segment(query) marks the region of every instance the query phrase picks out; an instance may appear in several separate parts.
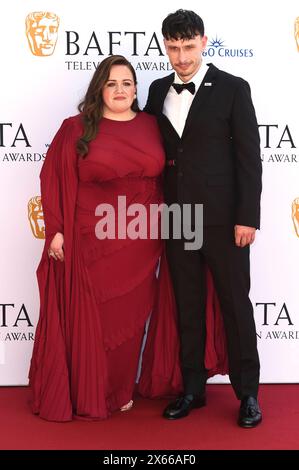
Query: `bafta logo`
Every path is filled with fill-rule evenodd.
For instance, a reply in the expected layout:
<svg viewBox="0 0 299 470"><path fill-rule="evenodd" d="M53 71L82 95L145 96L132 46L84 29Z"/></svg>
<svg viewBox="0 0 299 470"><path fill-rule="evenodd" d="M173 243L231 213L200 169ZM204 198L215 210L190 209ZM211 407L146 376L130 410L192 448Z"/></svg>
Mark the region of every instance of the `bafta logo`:
<svg viewBox="0 0 299 470"><path fill-rule="evenodd" d="M299 17L297 17L295 21L294 28L294 35L296 43L298 53L299 51Z"/></svg>
<svg viewBox="0 0 299 470"><path fill-rule="evenodd" d="M297 236L299 237L299 198L295 198L292 204L292 218L294 225L295 231Z"/></svg>
<svg viewBox="0 0 299 470"><path fill-rule="evenodd" d="M38 56L48 56L52 55L55 49L56 44L58 35L59 22L59 18L56 14L49 12L33 12L28 14L26 18L26 34L31 51L33 55Z"/></svg>
<svg viewBox="0 0 299 470"><path fill-rule="evenodd" d="M35 196L30 199L28 203L28 217L33 235L39 239L45 239L45 232L44 219L41 200L41 196Z"/></svg>

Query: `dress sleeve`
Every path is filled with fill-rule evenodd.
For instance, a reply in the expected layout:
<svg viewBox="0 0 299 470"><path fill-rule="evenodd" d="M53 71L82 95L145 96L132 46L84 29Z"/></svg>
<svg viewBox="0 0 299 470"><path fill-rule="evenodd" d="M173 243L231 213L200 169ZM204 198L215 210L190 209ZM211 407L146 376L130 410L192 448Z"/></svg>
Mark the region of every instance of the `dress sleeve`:
<svg viewBox="0 0 299 470"><path fill-rule="evenodd" d="M72 409L70 393L70 383L66 353L66 326L71 302L72 256L72 246L77 187L77 168L76 141L81 132L75 117L65 120L55 136L49 148L41 173L41 192L46 234L46 241L42 257L37 270L37 274L40 297L40 315L35 335L35 339L29 374L32 396L31 400L33 411L42 417L56 421L68 421L72 419ZM62 263L48 257L47 250L53 236L58 231L62 232L64 236L65 261Z"/></svg>
<svg viewBox="0 0 299 470"><path fill-rule="evenodd" d="M77 185L77 159L75 147L78 134L76 127L71 119L66 119L62 124L55 136L49 148L40 174L42 203L45 225L46 242L45 246L47 249L54 235L58 232L64 233L65 220L67 213L66 209L67 203L70 198L74 198Z"/></svg>

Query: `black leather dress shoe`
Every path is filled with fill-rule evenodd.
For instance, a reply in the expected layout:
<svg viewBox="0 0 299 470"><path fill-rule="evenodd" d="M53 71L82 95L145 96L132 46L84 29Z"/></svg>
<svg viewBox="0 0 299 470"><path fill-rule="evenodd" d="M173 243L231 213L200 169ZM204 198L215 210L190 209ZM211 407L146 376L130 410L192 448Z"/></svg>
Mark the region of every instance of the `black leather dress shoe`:
<svg viewBox="0 0 299 470"><path fill-rule="evenodd" d="M262 420L262 415L257 399L251 396L249 396L242 399L241 402L238 421L239 426L246 428L251 428L257 426Z"/></svg>
<svg viewBox="0 0 299 470"><path fill-rule="evenodd" d="M202 407L206 405L206 400L205 396L196 396L191 394L187 394L179 398L174 402L170 403L165 409L163 415L166 419L173 420L185 417L189 414L192 409Z"/></svg>

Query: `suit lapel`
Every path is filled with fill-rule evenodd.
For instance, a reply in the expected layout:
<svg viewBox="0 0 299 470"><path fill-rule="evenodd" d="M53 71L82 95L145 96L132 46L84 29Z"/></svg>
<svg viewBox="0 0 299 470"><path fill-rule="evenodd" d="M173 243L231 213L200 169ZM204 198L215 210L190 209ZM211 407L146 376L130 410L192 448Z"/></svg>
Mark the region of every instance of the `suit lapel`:
<svg viewBox="0 0 299 470"><path fill-rule="evenodd" d="M192 123L192 122L203 108L205 103L208 99L213 91L215 85L217 81L218 69L212 64L208 64L209 68L194 98L188 114L182 136L181 135L182 140L188 131ZM178 138L180 138L177 133L172 124L167 117L163 114L163 110L164 102L170 87L174 80L174 72L160 81L159 94L158 99L156 104L159 118ZM210 84L212 85L205 85Z"/></svg>
<svg viewBox="0 0 299 470"><path fill-rule="evenodd" d="M158 114L158 118L163 125L164 128L168 128L169 132L173 133L176 137L176 138L180 139L180 138L172 124L168 118L163 112L164 102L166 98L168 92L174 80L174 73L172 73L172 74L166 77L160 82L159 93L157 104Z"/></svg>
<svg viewBox="0 0 299 470"><path fill-rule="evenodd" d="M165 100L170 87L172 84L174 80L174 73L172 73L172 74L164 78L160 83L158 101L158 111L161 115L163 113L163 109L164 103Z"/></svg>
<svg viewBox="0 0 299 470"><path fill-rule="evenodd" d="M193 100L190 108L187 117L182 137L183 139L188 130L193 120L197 116L199 111L201 110L213 91L217 78L218 70L213 64L209 64L209 69L206 74ZM206 85L210 83L212 85Z"/></svg>

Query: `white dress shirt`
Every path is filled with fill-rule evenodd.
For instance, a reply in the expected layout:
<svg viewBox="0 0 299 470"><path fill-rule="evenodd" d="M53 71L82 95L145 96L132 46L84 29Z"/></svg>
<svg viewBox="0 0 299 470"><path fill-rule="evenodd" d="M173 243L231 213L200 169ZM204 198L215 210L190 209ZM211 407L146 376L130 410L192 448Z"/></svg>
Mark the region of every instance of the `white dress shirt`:
<svg viewBox="0 0 299 470"><path fill-rule="evenodd" d="M209 68L203 61L198 71L192 78L193 79L189 80L195 84L195 94L193 95L185 88L179 95L175 90L172 86L171 86L165 99L163 108L163 112L167 117L172 124L178 135L181 137L184 129L186 120L189 112L190 107L195 96L203 80L205 75ZM180 84L184 83L175 72L174 83L178 83Z"/></svg>

